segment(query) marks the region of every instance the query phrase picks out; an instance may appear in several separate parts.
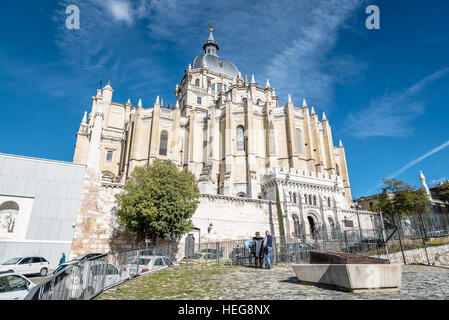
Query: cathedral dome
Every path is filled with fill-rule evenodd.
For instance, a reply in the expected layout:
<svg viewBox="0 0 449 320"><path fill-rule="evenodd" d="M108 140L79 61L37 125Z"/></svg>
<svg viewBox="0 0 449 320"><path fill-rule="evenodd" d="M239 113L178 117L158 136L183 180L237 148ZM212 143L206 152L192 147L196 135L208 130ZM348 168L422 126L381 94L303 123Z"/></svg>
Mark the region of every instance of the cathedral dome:
<svg viewBox="0 0 449 320"><path fill-rule="evenodd" d="M206 55L196 57L193 63L192 69L199 69L206 65L206 68L219 73L222 73L231 77L237 77L239 72L235 65L217 56L209 54L204 54Z"/></svg>
<svg viewBox="0 0 449 320"><path fill-rule="evenodd" d="M219 57L217 53L219 49L218 43L215 40L213 36L213 30L214 29L210 28L210 32L208 40L204 43L203 48L205 54L201 56L196 57L193 62L192 69L199 69L205 67L213 71L227 75L231 77L237 77L239 73L238 69L236 68L234 64Z"/></svg>

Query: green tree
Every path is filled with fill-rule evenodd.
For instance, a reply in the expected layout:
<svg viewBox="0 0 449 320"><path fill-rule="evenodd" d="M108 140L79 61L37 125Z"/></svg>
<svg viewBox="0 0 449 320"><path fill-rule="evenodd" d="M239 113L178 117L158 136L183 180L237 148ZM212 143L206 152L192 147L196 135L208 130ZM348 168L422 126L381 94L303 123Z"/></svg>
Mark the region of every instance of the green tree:
<svg viewBox="0 0 449 320"><path fill-rule="evenodd" d="M449 202L449 181L448 181L444 183L438 188L438 196L444 201L445 201Z"/></svg>
<svg viewBox="0 0 449 320"><path fill-rule="evenodd" d="M200 194L195 176L186 169L181 171L174 163L168 160L156 160L150 165L135 168L126 182L124 188L124 192L116 195L116 203L119 208L116 213L120 225L127 231L136 235L136 241L143 241L146 233L150 234L154 245L157 238L166 238L170 236L179 237L192 229L193 225L190 219L197 208Z"/></svg>
<svg viewBox="0 0 449 320"><path fill-rule="evenodd" d="M420 189L416 189L416 187L408 184L403 181L394 179L389 180L387 179L383 179L384 186L381 193L374 198L379 202L370 209L371 211L380 212L384 215L384 220L387 228L395 225L393 215L401 215L422 214L430 211L429 206L431 204L424 190Z"/></svg>

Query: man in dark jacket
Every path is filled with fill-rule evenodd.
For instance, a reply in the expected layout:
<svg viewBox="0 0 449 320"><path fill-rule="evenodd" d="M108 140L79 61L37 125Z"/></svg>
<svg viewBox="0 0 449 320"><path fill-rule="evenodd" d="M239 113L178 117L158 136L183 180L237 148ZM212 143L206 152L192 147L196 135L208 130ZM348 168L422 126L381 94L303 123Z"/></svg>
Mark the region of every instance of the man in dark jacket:
<svg viewBox="0 0 449 320"><path fill-rule="evenodd" d="M272 236L271 236L269 231L267 229L265 233L266 237L264 239L264 243L263 243L265 250L265 256L266 268L271 269L271 262L270 258L272 250L272 243L273 241Z"/></svg>
<svg viewBox="0 0 449 320"><path fill-rule="evenodd" d="M261 237L259 232L256 232L255 237L253 237L253 241L252 246L253 250L253 254L255 258L255 267L258 268L262 268L264 253L264 245L263 247L264 238Z"/></svg>

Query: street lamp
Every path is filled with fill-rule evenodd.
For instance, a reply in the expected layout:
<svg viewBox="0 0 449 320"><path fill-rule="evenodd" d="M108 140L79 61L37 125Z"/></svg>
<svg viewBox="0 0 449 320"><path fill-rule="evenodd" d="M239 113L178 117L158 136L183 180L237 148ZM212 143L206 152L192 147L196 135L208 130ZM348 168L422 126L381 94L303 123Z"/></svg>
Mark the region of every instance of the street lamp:
<svg viewBox="0 0 449 320"><path fill-rule="evenodd" d="M356 199L354 198L353 200L356 211L357 218L359 227L360 236L360 240L362 240L363 236L362 238L362 231L360 221L358 209L358 203Z"/></svg>

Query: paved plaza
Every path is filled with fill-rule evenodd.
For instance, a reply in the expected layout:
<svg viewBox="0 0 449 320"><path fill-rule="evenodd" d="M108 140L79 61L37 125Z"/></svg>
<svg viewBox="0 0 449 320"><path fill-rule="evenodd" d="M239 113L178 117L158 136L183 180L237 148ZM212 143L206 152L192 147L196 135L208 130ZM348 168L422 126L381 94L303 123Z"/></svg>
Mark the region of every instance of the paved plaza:
<svg viewBox="0 0 449 320"><path fill-rule="evenodd" d="M403 266L402 281L402 287L398 290L383 292L353 293L325 289L310 285L300 284L290 266L276 266L271 270L237 267L173 267L151 274L139 277L108 290L96 298L105 300L182 299L227 299L231 300L248 299L267 299L320 300L362 300L381 299L390 300L413 299L449 300L449 269L414 265Z"/></svg>

